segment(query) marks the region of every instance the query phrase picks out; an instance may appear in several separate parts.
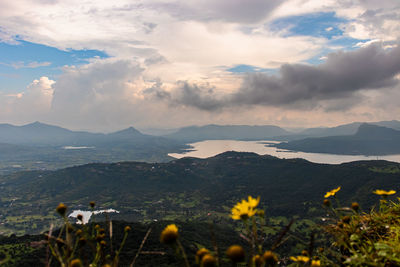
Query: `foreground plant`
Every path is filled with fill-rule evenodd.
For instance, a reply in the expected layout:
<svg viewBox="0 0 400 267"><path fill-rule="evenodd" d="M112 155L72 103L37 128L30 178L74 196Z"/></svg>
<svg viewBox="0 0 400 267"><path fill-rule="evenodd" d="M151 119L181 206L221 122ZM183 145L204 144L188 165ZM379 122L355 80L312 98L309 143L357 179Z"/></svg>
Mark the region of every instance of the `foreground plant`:
<svg viewBox="0 0 400 267"><path fill-rule="evenodd" d="M115 267L119 265L119 256L125 244L128 234L131 230L129 226L125 226L123 239L118 250L113 251L107 241L112 242L112 222L109 222L109 236L106 235L106 230L99 225L89 225L83 224L83 215L77 215L77 219L81 222L81 225L74 225L68 220L67 213L67 206L61 202L56 209L57 213L63 218L63 225L56 237L52 235L52 231L51 229L47 235L48 241L48 247L53 257L48 259L48 266L50 266L53 259L54 259L63 267L76 267L91 266L89 267L106 266ZM93 212L95 204L94 202L90 202L90 206ZM106 249L110 247L110 250Z"/></svg>
<svg viewBox="0 0 400 267"><path fill-rule="evenodd" d="M400 208L399 197L396 202L387 200L387 197L396 193L396 190L376 190L372 192L383 197L380 201L378 209L375 208L368 212L361 212L358 203L353 202L350 208L329 206L328 209L335 217L334 221L325 226L326 231L331 234L334 240L333 245L335 249L329 250L324 259L325 265L364 266L400 266Z"/></svg>
<svg viewBox="0 0 400 267"><path fill-rule="evenodd" d="M297 255L277 255L276 250L285 240L284 236L289 233L293 220L285 227L271 246L266 246L266 235L261 235L265 225L265 212L259 208L260 198L249 196L236 204L232 207L230 216L240 227L239 234L243 240L242 245L234 244L228 247L225 253L221 253L216 243L214 233L212 232L213 249L199 248L195 255L195 262L197 266L206 267L218 267L228 263L234 266L263 267L280 265L287 266L380 266L384 267L393 266L400 266L400 197L395 202L388 198L397 192L394 190L374 190L374 194L381 196L378 206L367 212L363 212L358 203L353 201L350 207L341 207L337 196L341 189L340 186L327 192L324 196L323 206L328 216L324 218L325 224L322 228L331 238L325 240L326 247L314 248L314 234L311 234L309 247ZM63 219L64 224L57 236L53 236L51 230L48 235L49 248L54 259L63 267L103 266L115 267L119 265L119 257L131 230L129 226L125 226L123 238L118 250L112 250L112 233L110 224L107 238L107 231L99 225L74 225L69 222L67 216L67 206L61 203L56 210ZM160 235L160 242L172 248L183 266L188 267L192 266L181 242L179 229L176 224L168 224L162 231ZM151 230L149 229L131 265L133 266ZM78 215L78 220L83 221L83 217ZM92 211L95 204L91 202ZM336 200L332 204L331 199Z"/></svg>
<svg viewBox="0 0 400 267"><path fill-rule="evenodd" d="M264 245L265 238L260 235L261 227L265 222L264 215L264 211L258 208L260 197L255 198L250 196L243 200L232 207L230 216L233 220L242 222L243 230L240 234L244 240L248 243L247 249L239 245L232 245L226 250L225 254L219 255L216 244L213 251L206 248L200 248L197 252L195 257L197 266L208 267L220 266L221 262L230 261L233 266L252 266L256 267L269 266L276 266L279 262L278 256L274 251L280 244L290 225L286 229L275 242L272 248L265 250ZM184 259L185 266L190 266L183 248L178 237L178 228L173 224L165 227L160 236L160 241L175 248L176 254Z"/></svg>
<svg viewBox="0 0 400 267"><path fill-rule="evenodd" d="M174 248L177 255L182 257L184 261L185 266L189 267L190 265L188 261L187 256L183 247L181 243L178 238L179 236L178 231L178 227L174 224L170 224L165 227L160 236L160 242L171 246Z"/></svg>

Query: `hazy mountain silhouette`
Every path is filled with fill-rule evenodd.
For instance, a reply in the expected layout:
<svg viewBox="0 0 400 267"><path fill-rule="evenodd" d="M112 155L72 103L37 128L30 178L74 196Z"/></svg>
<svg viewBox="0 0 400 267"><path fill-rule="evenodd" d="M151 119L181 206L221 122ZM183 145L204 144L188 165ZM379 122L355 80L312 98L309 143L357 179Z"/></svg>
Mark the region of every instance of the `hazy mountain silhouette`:
<svg viewBox="0 0 400 267"><path fill-rule="evenodd" d="M165 136L165 137L186 142L192 142L206 140L222 140L226 139L239 140L264 140L276 136L283 135L287 135L291 133L277 126L270 125L260 126L236 125L207 125L205 126L194 126L186 127L182 128L176 132Z"/></svg>
<svg viewBox="0 0 400 267"><path fill-rule="evenodd" d="M333 127L326 127L308 128L298 133L284 136L278 136L273 139L280 140L284 140L288 141L297 140L314 137L326 137L335 136L352 135L357 133L359 127L364 123L362 122L353 122L355 123L346 124ZM400 121L393 120L391 121L387 121L371 122L367 124L369 124L391 128L396 130L400 130Z"/></svg>
<svg viewBox="0 0 400 267"><path fill-rule="evenodd" d="M400 131L385 127L364 123L359 126L357 131L352 135L343 135L314 138L309 138L298 140L289 141L288 143L281 143L275 146L282 148L297 151L321 153L357 155L357 154L366 155L379 155L400 154Z"/></svg>

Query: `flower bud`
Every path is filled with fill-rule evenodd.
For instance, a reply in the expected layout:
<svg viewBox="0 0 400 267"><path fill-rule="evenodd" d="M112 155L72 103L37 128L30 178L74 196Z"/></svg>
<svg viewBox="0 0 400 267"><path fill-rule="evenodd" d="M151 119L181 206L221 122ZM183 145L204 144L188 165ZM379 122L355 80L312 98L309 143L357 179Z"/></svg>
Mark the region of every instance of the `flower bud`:
<svg viewBox="0 0 400 267"><path fill-rule="evenodd" d="M80 259L75 259L70 262L70 267L82 267L82 263Z"/></svg>
<svg viewBox="0 0 400 267"><path fill-rule="evenodd" d="M255 255L252 260L255 267L261 267L263 263L263 257L259 255Z"/></svg>
<svg viewBox="0 0 400 267"><path fill-rule="evenodd" d="M65 204L61 203L57 206L56 210L61 216L65 216L66 210L67 210L67 206Z"/></svg>
<svg viewBox="0 0 400 267"><path fill-rule="evenodd" d="M351 208L355 211L357 212L359 209L359 204L357 202L353 202L351 205Z"/></svg>
<svg viewBox="0 0 400 267"><path fill-rule="evenodd" d="M231 261L236 263L241 262L245 260L245 252L243 248L241 246L237 245L231 245L226 252L226 254Z"/></svg>
<svg viewBox="0 0 400 267"><path fill-rule="evenodd" d="M204 267L215 267L217 262L215 258L215 257L210 254L205 254L207 255L204 255L201 261L201 266Z"/></svg>
<svg viewBox="0 0 400 267"><path fill-rule="evenodd" d="M199 249L196 253L196 263L200 263L202 259L205 255L210 254L210 251L209 250L205 248L203 248Z"/></svg>
<svg viewBox="0 0 400 267"><path fill-rule="evenodd" d="M276 255L276 254L271 251L267 251L263 254L263 258L266 264L266 266L272 266L276 265L277 261L278 263L278 259Z"/></svg>
<svg viewBox="0 0 400 267"><path fill-rule="evenodd" d="M177 240L178 236L178 229L176 225L174 224L170 224L172 225L168 225L162 232L160 237L160 241L165 244L172 244Z"/></svg>

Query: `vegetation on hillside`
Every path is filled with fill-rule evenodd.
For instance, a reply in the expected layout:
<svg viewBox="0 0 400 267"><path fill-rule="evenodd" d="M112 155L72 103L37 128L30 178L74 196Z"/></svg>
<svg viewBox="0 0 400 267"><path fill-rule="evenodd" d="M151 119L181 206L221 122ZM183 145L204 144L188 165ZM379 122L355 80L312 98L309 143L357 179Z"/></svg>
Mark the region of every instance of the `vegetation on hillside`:
<svg viewBox="0 0 400 267"><path fill-rule="evenodd" d="M386 161L362 161L337 165L317 164L300 159L281 159L249 153L228 152L208 159L187 158L164 163L125 162L110 164L91 164L53 171L40 171L22 172L0 177L0 204L2 208L0 226L0 234L7 235L14 233L21 235L28 233L39 233L45 231L51 223L57 223L53 207L64 201L72 210L87 210L86 203L95 198L99 209L116 209L121 213L111 215L113 220L137 221L146 223L155 220L208 221L210 212L213 219L224 224L229 223L225 215L240 198L249 194L260 196L262 206L267 209L268 223L280 227L287 224L292 217L296 217L295 230L307 229L317 215L321 215L321 211L318 207L320 200L319 196L337 184L341 184L343 188L341 192L343 201L349 202L358 200L363 207L372 206L379 197L367 194L375 188L382 187L400 187L399 170L400 164Z"/></svg>
<svg viewBox="0 0 400 267"><path fill-rule="evenodd" d="M400 197L396 201L388 199L397 191L374 190L374 194L381 197L379 204L366 211L362 210L359 203L353 202L350 207L341 206L336 196L342 192L340 186L325 193L323 203L325 213L317 227L313 226L308 234L300 237L293 232L294 220L281 227L277 235L273 236L268 234L268 210L264 211L260 205L260 199L249 196L234 205L230 212L230 220L234 221L237 234L233 234L229 226L219 226L210 221L209 224L194 224L191 228L188 224L167 222L147 224L146 227L108 220L102 223L80 224L72 224L67 217L67 206L59 203L57 210L64 223L60 229L55 231L51 229L40 239L27 236L22 239L25 244L3 239L0 248L0 261L6 266L29 266L29 258L35 258L44 265L51 266L201 266L338 266L400 266ZM294 237L306 246L299 247L289 240ZM93 212L95 203L91 201L90 205ZM288 242L294 249L288 249ZM78 220L83 221L82 216L78 216ZM16 236L8 238L18 240ZM159 240L155 239L159 235Z"/></svg>

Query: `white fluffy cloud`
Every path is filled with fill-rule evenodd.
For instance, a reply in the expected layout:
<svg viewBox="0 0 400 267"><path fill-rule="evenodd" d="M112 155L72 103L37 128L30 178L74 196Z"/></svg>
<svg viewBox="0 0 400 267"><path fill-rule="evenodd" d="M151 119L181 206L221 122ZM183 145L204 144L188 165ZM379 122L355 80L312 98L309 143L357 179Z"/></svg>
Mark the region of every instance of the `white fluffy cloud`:
<svg viewBox="0 0 400 267"><path fill-rule="evenodd" d="M41 77L40 79L34 80L31 84L27 86L26 90L16 94L0 94L0 120L7 121L12 121L19 124L32 122L38 120L46 120L49 114L50 109L53 96L53 90L52 86L55 82L47 77Z"/></svg>
<svg viewBox="0 0 400 267"><path fill-rule="evenodd" d="M287 16L302 15L317 12L333 12L338 16L347 19L349 22L341 24L346 36L358 39L378 39L382 41L393 41L398 39L400 35L400 25L398 22L400 18L400 1L396 0L364 0L360 1L348 0L329 0L325 1L313 0L289 0L273 11L270 17L272 19Z"/></svg>
<svg viewBox="0 0 400 267"><path fill-rule="evenodd" d="M74 0L22 0L17 1L0 1L0 40L10 43L15 42L15 36L31 42L44 44L61 49L95 49L105 51L111 58L93 60L90 64L79 66L66 66L55 82L43 77L29 85L23 92L13 95L0 95L0 120L20 123L32 120L42 120L74 128L104 130L117 129L132 125L141 127L160 126L174 127L191 124L220 123L275 123L287 125L294 123L298 125L326 123L327 113L332 121L364 120L385 118L387 113L377 111L379 106L369 102L373 98L363 92L346 102L360 102L356 107L349 109L344 100L342 107L321 96L313 106L318 112L305 111L301 114L276 106L226 107L212 112L197 109L193 106L167 102L168 94L189 84L196 84L200 89L211 88L213 94L223 95L235 92L241 88L243 76L230 73L225 70L240 63L264 68L277 68L285 64L299 64L319 55L327 44L327 39L308 36L288 36L283 32L272 32L265 26L276 18L319 12L331 12L350 21L341 25L346 36L365 39L392 41L400 37L399 19L400 9L398 0L366 0L362 1L342 0L288 0L276 1L254 0L245 1L237 0L195 0L191 1L143 0L88 1ZM194 103L208 107L213 104L211 99L203 103ZM388 94L396 95L396 89L390 89Z"/></svg>

